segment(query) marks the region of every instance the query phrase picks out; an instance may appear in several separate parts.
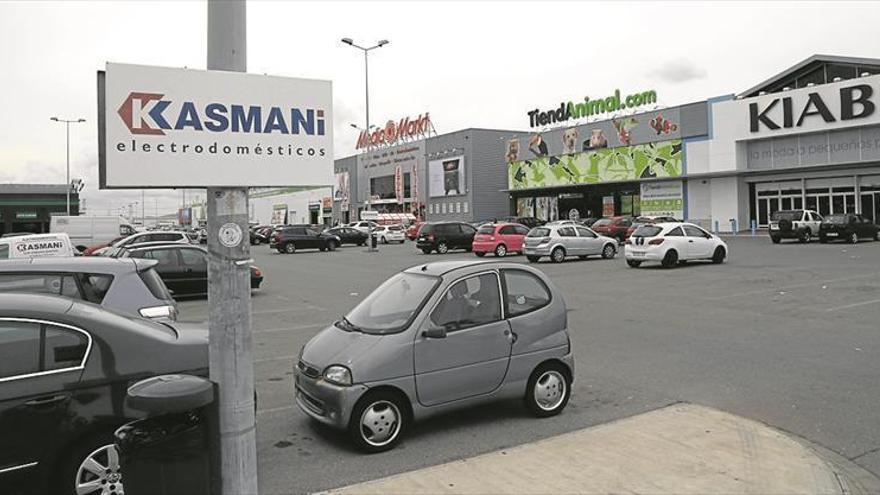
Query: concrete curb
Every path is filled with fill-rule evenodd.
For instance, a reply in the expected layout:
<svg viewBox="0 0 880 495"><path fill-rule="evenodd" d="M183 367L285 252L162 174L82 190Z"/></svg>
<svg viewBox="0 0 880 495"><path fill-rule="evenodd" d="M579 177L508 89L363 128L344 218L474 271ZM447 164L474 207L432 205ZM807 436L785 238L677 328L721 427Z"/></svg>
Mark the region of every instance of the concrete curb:
<svg viewBox="0 0 880 495"><path fill-rule="evenodd" d="M852 495L880 493L880 480L867 471L835 453L761 423L709 408L687 404L676 404L658 410L511 448L324 492L335 494L458 494L503 493L531 494L546 493L724 493L777 494L814 493Z"/></svg>

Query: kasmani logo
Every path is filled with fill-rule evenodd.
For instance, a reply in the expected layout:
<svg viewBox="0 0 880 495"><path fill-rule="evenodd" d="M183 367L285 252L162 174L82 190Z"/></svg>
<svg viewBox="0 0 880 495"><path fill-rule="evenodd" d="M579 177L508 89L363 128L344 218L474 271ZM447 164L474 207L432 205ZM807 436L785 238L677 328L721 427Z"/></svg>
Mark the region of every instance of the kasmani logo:
<svg viewBox="0 0 880 495"><path fill-rule="evenodd" d="M233 104L229 105L213 102L200 107L191 101L184 101L178 107L173 101L164 99L165 94L138 92L131 92L116 112L133 135L166 135L165 131L186 130L214 132L255 133L270 134L274 132L295 135L325 135L325 113L323 109L310 109L252 106Z"/></svg>

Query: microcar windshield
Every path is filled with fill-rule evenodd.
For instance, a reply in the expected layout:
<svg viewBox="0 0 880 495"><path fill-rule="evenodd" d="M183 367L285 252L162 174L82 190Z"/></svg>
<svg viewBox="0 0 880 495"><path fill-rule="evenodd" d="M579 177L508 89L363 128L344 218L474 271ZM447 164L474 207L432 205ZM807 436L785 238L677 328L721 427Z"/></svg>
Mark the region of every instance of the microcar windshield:
<svg viewBox="0 0 880 495"><path fill-rule="evenodd" d="M337 323L338 327L344 330L364 332L370 334L389 334L399 332L407 328L418 311L440 281L439 277L410 273L399 273L382 284L346 315L344 319Z"/></svg>

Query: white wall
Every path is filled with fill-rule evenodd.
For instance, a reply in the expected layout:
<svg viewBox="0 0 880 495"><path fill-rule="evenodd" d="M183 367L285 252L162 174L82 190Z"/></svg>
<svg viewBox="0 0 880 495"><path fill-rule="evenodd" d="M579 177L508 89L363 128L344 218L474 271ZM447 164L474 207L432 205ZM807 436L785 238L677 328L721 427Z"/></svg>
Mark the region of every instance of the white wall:
<svg viewBox="0 0 880 495"><path fill-rule="evenodd" d="M715 228L715 221L719 222L719 232L731 232L731 224L729 220L736 217L741 222L739 208L739 200L738 195L740 191L739 184L739 180L735 177L726 177L724 178L714 178L709 181L711 198L711 218L712 222L711 229ZM743 228L740 224L739 228Z"/></svg>
<svg viewBox="0 0 880 495"><path fill-rule="evenodd" d="M692 141L685 140L686 173L690 174L701 174L709 172L709 150L710 140L704 140Z"/></svg>
<svg viewBox="0 0 880 495"><path fill-rule="evenodd" d="M258 222L261 224L268 224L272 216L274 205L281 204L288 204L288 223L295 224L310 223L309 206L309 201L321 201L323 197L331 196L332 192L330 187L258 198L251 199L252 208L250 220Z"/></svg>

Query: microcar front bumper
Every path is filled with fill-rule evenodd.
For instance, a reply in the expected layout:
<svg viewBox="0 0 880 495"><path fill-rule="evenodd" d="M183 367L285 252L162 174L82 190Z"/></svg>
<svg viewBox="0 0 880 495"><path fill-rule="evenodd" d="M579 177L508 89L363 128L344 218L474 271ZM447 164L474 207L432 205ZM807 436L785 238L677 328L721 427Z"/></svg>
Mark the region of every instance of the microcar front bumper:
<svg viewBox="0 0 880 495"><path fill-rule="evenodd" d="M358 384L347 386L336 385L325 380L322 375L322 371L301 361L294 368L294 385L295 401L301 410L316 420L328 425L339 428L347 428L352 410L359 399L367 390L366 386Z"/></svg>

